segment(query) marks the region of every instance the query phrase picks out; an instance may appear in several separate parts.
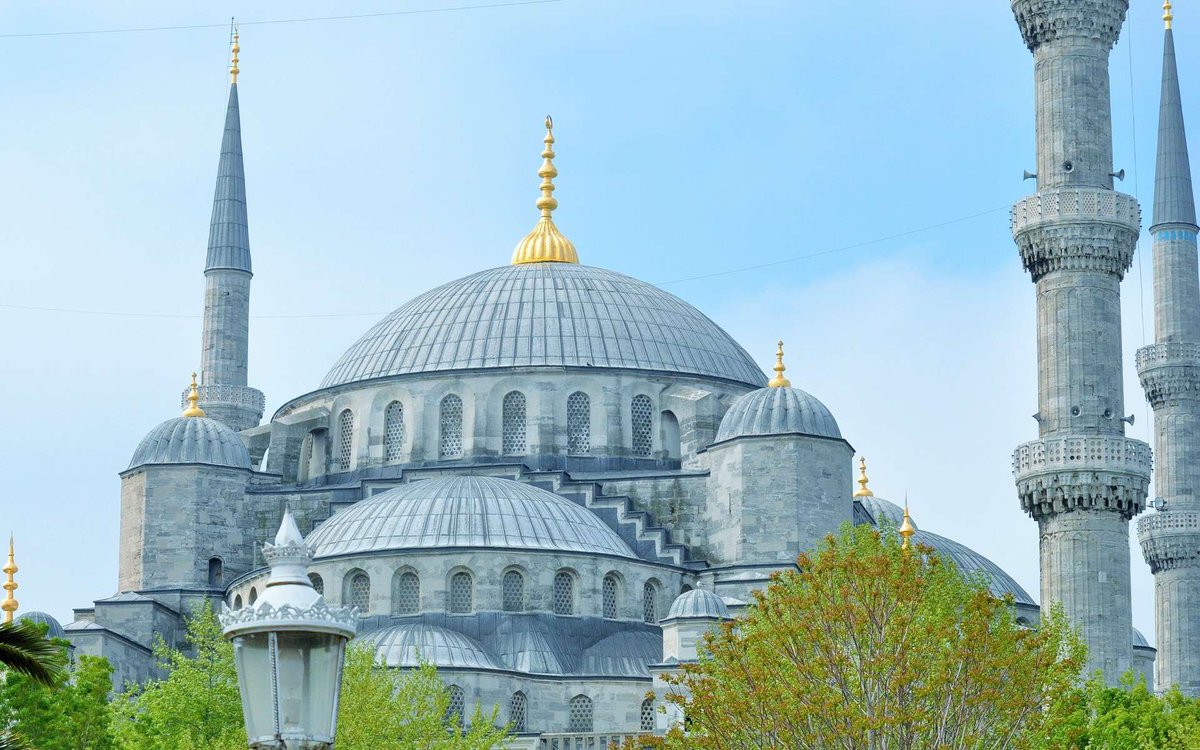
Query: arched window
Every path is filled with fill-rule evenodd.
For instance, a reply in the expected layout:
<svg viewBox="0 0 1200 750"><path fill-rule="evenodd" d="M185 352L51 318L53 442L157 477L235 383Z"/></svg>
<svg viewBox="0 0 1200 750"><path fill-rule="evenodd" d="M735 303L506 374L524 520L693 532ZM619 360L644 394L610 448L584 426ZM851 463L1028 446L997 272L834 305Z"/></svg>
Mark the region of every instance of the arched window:
<svg viewBox="0 0 1200 750"><path fill-rule="evenodd" d="M655 728L655 719L654 700L650 698L646 698L641 704L640 713L640 730L643 732L652 732Z"/></svg>
<svg viewBox="0 0 1200 750"><path fill-rule="evenodd" d="M233 606L234 609L240 609L243 605L243 601L240 594L235 596Z"/></svg>
<svg viewBox="0 0 1200 750"><path fill-rule="evenodd" d="M657 608L658 588L654 581L648 581L644 584L643 591L643 614L645 623L656 624L658 620Z"/></svg>
<svg viewBox="0 0 1200 750"><path fill-rule="evenodd" d="M509 722L511 729L514 733L522 733L526 731L527 698L523 692L517 691L511 696L509 711Z"/></svg>
<svg viewBox="0 0 1200 750"><path fill-rule="evenodd" d="M593 712L592 701L588 696L580 694L573 697L569 703L569 717L568 732L575 733L585 733L593 731Z"/></svg>
<svg viewBox="0 0 1200 750"><path fill-rule="evenodd" d="M339 413L338 422L338 438L337 453L340 470L345 471L350 469L353 452L353 440L354 418L352 413L348 408Z"/></svg>
<svg viewBox="0 0 1200 750"><path fill-rule="evenodd" d="M660 440L661 448L668 458L681 458L681 440L679 423L677 418L672 411L663 411L661 415L660 432Z"/></svg>
<svg viewBox="0 0 1200 750"><path fill-rule="evenodd" d="M554 613L558 615L573 615L575 610L574 597L574 579L570 572L560 570L556 575L554 580L553 601Z"/></svg>
<svg viewBox="0 0 1200 750"><path fill-rule="evenodd" d="M473 580L471 574L463 570L454 574L451 579L448 595L449 596L448 609L450 613L459 614L470 614L473 610Z"/></svg>
<svg viewBox="0 0 1200 750"><path fill-rule="evenodd" d="M653 451L652 436L652 403L650 397L643 395L639 395L633 398L631 405L632 447L633 455L641 457L650 457Z"/></svg>
<svg viewBox="0 0 1200 750"><path fill-rule="evenodd" d="M519 612L524 611L525 594L524 589L524 577L520 571L514 570L509 570L504 575L502 582L502 605L504 611L513 612Z"/></svg>
<svg viewBox="0 0 1200 750"><path fill-rule="evenodd" d="M449 394L443 398L440 404L440 431L439 454L441 458L460 458L463 453L463 404L461 398L454 394Z"/></svg>
<svg viewBox="0 0 1200 750"><path fill-rule="evenodd" d="M208 563L208 583L210 587L217 587L222 585L223 581L223 561L218 557L211 557Z"/></svg>
<svg viewBox="0 0 1200 750"><path fill-rule="evenodd" d="M615 574L610 573L604 577L602 587L603 609L603 617L606 619L617 619L618 615L618 591L619 583Z"/></svg>
<svg viewBox="0 0 1200 750"><path fill-rule="evenodd" d="M586 393L578 391L569 395L567 402L567 413L568 453L577 455L589 453L591 448L590 439L590 398Z"/></svg>
<svg viewBox="0 0 1200 750"><path fill-rule="evenodd" d="M251 587L248 596L248 605L254 605L257 599L257 592L255 587Z"/></svg>
<svg viewBox="0 0 1200 750"><path fill-rule="evenodd" d="M310 476L313 453L314 434L311 431L305 435L302 443L299 462L297 470L297 475L298 481L303 482L308 480Z"/></svg>
<svg viewBox="0 0 1200 750"><path fill-rule="evenodd" d="M309 573L308 576L311 584L318 594L324 594L324 585L322 577L318 574L314 573Z"/></svg>
<svg viewBox="0 0 1200 750"><path fill-rule="evenodd" d="M403 405L398 401L392 401L385 409L385 419L384 460L389 463L399 461L402 455L406 432Z"/></svg>
<svg viewBox="0 0 1200 750"><path fill-rule="evenodd" d="M354 570L347 574L344 580L343 593L343 605L360 609L360 614L366 614L368 610L370 601L370 580L367 574L361 570Z"/></svg>
<svg viewBox="0 0 1200 750"><path fill-rule="evenodd" d="M449 690L450 699L447 709L446 719L448 723L462 725L465 708L465 693L463 689L456 685L450 685Z"/></svg>
<svg viewBox="0 0 1200 750"><path fill-rule="evenodd" d="M420 610L420 581L418 575L411 571L398 571L393 577L392 606L392 613L396 615L417 614Z"/></svg>
<svg viewBox="0 0 1200 750"><path fill-rule="evenodd" d="M526 396L518 391L512 391L505 395L503 400L502 439L502 452L507 455L525 454L527 448Z"/></svg>

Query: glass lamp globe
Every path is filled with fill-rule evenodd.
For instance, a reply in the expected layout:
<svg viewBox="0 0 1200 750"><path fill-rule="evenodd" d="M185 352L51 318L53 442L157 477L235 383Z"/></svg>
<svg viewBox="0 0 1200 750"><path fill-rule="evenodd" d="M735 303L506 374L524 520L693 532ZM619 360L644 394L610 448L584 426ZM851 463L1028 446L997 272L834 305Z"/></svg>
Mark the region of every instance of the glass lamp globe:
<svg viewBox="0 0 1200 750"><path fill-rule="evenodd" d="M313 552L305 545L290 511L286 513L273 545L265 545L264 554L271 571L265 590L253 605L231 611L225 608L221 617L225 637L232 640L249 745L257 750L322 750L333 746L345 644L355 635L357 612L351 608L330 608L312 586L306 572Z"/></svg>

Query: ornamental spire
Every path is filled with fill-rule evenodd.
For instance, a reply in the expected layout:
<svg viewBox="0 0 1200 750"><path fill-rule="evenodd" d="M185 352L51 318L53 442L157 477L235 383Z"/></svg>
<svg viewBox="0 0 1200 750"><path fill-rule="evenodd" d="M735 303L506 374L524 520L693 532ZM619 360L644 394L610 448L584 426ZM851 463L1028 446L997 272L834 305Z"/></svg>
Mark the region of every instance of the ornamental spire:
<svg viewBox="0 0 1200 750"><path fill-rule="evenodd" d="M12 593L19 587L14 579L14 575L19 569L15 563L14 554L14 544L13 537L10 532L10 540L6 564L1 569L6 575L6 580L3 587L7 593L3 601L0 605L0 610L4 611L4 623L13 623L14 614L18 608L18 602Z"/></svg>
<svg viewBox="0 0 1200 750"><path fill-rule="evenodd" d="M1171 224L1196 225L1196 215L1190 167L1172 28L1171 3L1164 4L1166 23L1158 136L1154 205L1151 232L1160 226Z"/></svg>
<svg viewBox="0 0 1200 750"><path fill-rule="evenodd" d="M783 342L781 339L778 343L778 348L776 353L777 361L774 367L775 377L769 381L768 387L790 387L791 383L783 374L786 368L783 362Z"/></svg>
<svg viewBox="0 0 1200 750"><path fill-rule="evenodd" d="M543 163L537 174L542 180L540 189L542 194L535 204L542 214L534 229L515 248L512 260L512 265L546 262L580 263L575 247L558 229L552 219L552 212L559 205L553 194L555 187L553 180L559 174L552 161L555 156L552 118L547 114L545 121L547 132L543 140L545 147L542 153Z"/></svg>
<svg viewBox="0 0 1200 750"><path fill-rule="evenodd" d="M859 489L854 493L854 497L873 497L874 493L869 489L867 471L865 463L865 457L860 457L860 478L856 481L859 485Z"/></svg>
<svg viewBox="0 0 1200 750"><path fill-rule="evenodd" d="M240 51L239 34L234 31L230 72L231 80L211 220L205 272L217 269L230 269L250 273L252 269L248 237L248 226L237 79L240 71L238 55Z"/></svg>
<svg viewBox="0 0 1200 750"><path fill-rule="evenodd" d="M1172 29L1173 16L1172 13L1172 5L1170 0L1166 0L1163 6L1164 12L1163 19L1165 23L1165 28L1168 30Z"/></svg>
<svg viewBox="0 0 1200 750"><path fill-rule="evenodd" d="M182 417L204 417L205 413L198 404L200 398L197 383L197 374L193 371L190 390L186 398L188 405L182 413Z"/></svg>
<svg viewBox="0 0 1200 750"><path fill-rule="evenodd" d="M902 537L902 548L908 549L910 545L910 539L915 533L915 528L912 522L909 510L907 495L906 493L903 518L902 523L898 530L899 535Z"/></svg>
<svg viewBox="0 0 1200 750"><path fill-rule="evenodd" d="M238 56L240 51L239 38L239 33L236 24L234 28L232 51L232 58L230 71L231 79L231 84L236 85L239 72L239 63Z"/></svg>

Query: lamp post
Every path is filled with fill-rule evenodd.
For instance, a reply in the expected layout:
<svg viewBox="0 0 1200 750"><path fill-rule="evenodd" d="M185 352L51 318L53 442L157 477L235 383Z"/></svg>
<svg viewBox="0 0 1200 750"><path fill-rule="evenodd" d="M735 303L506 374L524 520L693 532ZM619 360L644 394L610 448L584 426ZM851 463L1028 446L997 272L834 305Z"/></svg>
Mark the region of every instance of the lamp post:
<svg viewBox="0 0 1200 750"><path fill-rule="evenodd" d="M313 587L306 572L313 552L306 546L289 509L285 513L274 544L264 545L263 553L271 571L264 591L254 604L232 611L223 605L221 618L225 638L232 640L249 745L256 750L325 750L333 747L345 644L356 632L357 610L329 607Z"/></svg>

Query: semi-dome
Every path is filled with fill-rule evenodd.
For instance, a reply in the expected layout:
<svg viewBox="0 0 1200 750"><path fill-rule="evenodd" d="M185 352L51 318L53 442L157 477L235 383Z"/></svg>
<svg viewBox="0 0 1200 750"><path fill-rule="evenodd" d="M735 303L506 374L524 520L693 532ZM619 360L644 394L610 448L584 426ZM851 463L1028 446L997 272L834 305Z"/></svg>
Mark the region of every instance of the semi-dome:
<svg viewBox="0 0 1200 750"><path fill-rule="evenodd" d="M636 558L629 546L598 517L586 509L548 491L513 480L492 477L456 476L419 481L382 492L333 515L308 536L307 543L314 548L318 559L342 555L415 549L484 548L557 551L581 554L599 554Z"/></svg>
<svg viewBox="0 0 1200 750"><path fill-rule="evenodd" d="M353 641L356 647L373 649L377 661L382 661L387 667L417 667L424 663L431 663L439 668L472 669L502 669L497 662L482 645L463 634L423 622L410 622L374 631L358 637Z"/></svg>
<svg viewBox="0 0 1200 750"><path fill-rule="evenodd" d="M842 435L832 413L817 399L804 391L791 387L783 386L762 388L741 396L723 417L716 436L716 442L746 436L791 434L795 433L823 437L841 439Z"/></svg>
<svg viewBox="0 0 1200 750"><path fill-rule="evenodd" d="M407 374L520 367L612 368L710 377L756 387L764 385L767 379L748 353L714 322L686 302L654 286L613 271L570 263L531 262L486 270L449 283L418 296L381 320L343 354L322 382L322 387Z"/></svg>
<svg viewBox="0 0 1200 750"><path fill-rule="evenodd" d="M637 630L616 633L600 640L584 651L581 661L579 673L586 676L604 676L649 677L648 665L661 661L663 645L661 633Z"/></svg>
<svg viewBox="0 0 1200 750"><path fill-rule="evenodd" d="M47 625L47 629L46 638L62 639L66 637L65 631L60 623L52 616L44 612L38 611L29 611L17 616L15 619L19 622L29 622Z"/></svg>
<svg viewBox="0 0 1200 750"><path fill-rule="evenodd" d="M237 433L220 421L204 417L178 417L166 421L154 428L141 442L135 452L127 470L150 464L200 464L247 469L252 466L247 448Z"/></svg>
<svg viewBox="0 0 1200 750"><path fill-rule="evenodd" d="M721 597L710 591L699 589L694 589L679 595L672 604L665 620L680 618L731 619L726 603Z"/></svg>

